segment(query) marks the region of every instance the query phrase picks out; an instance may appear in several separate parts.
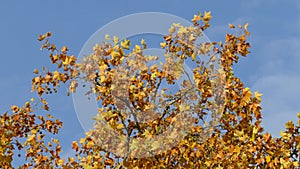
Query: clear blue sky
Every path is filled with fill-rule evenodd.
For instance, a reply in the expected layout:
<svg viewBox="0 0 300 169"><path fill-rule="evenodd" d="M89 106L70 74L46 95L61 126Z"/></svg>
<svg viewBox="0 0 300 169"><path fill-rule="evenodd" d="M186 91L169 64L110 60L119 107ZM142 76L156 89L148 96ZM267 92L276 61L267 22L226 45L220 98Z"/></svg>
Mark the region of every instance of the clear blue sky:
<svg viewBox="0 0 300 169"><path fill-rule="evenodd" d="M128 1L121 0L101 1L97 0L83 1L70 1L72 0L42 2L34 0L30 1L0 1L0 47L1 51L0 72L1 81L0 86L0 112L8 111L11 104L21 105L30 98L31 80L34 68L50 65L47 55L39 50L41 44L36 40L38 35L49 31L53 32L53 40L59 45L67 45L73 54L77 56L84 44L93 33L110 21L126 15L141 12L160 12L169 13L190 20L197 11L212 11L213 18L211 23L211 27L206 33L210 40L215 41L223 40L225 33L229 30L226 26L230 23L237 24L250 23L249 29L252 35L250 41L252 46L251 53L248 58L241 58L240 63L234 69L236 74L244 81L246 86L263 93L263 123L266 130L278 136L279 130L284 128L284 123L290 119L296 120L296 113L300 111L300 91L299 87L300 81L300 2L296 0L285 1L281 0L253 0L249 1L243 0L217 1L193 1L189 0L181 1L177 0L169 1L163 0L159 1L155 0L151 1L134 0ZM63 119L64 127L58 137L63 138L62 144L66 156L70 151L68 147L72 141L82 136L83 131L79 123L73 106L72 97L59 94L49 97L50 106L56 117Z"/></svg>

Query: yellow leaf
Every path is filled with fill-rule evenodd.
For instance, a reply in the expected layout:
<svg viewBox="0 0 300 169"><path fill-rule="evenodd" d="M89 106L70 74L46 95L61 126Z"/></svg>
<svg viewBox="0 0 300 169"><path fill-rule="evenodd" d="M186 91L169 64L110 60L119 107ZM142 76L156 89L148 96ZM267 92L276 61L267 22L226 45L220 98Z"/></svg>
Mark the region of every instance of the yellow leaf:
<svg viewBox="0 0 300 169"><path fill-rule="evenodd" d="M155 150L161 146L161 144L157 141L155 141L151 143L151 147L150 150Z"/></svg>
<svg viewBox="0 0 300 169"><path fill-rule="evenodd" d="M180 27L182 25L179 23L173 23L173 26L176 27Z"/></svg>
<svg viewBox="0 0 300 169"><path fill-rule="evenodd" d="M40 41L44 40L46 37L45 35L40 35L38 39Z"/></svg>
<svg viewBox="0 0 300 169"><path fill-rule="evenodd" d="M216 55L214 55L211 57L211 61L214 62L215 62L217 58Z"/></svg>
<svg viewBox="0 0 300 169"><path fill-rule="evenodd" d="M180 28L179 26L178 33L179 34L184 34L188 33L188 31L186 27L181 26Z"/></svg>
<svg viewBox="0 0 300 169"><path fill-rule="evenodd" d="M174 26L171 26L169 29L169 33L171 33L171 34L175 32L176 30Z"/></svg>
<svg viewBox="0 0 300 169"><path fill-rule="evenodd" d="M51 141L56 144L60 144L60 141L57 139L52 138Z"/></svg>
<svg viewBox="0 0 300 169"><path fill-rule="evenodd" d="M60 159L57 161L57 165L59 165L60 166L64 164L64 159Z"/></svg>
<svg viewBox="0 0 300 169"><path fill-rule="evenodd" d="M255 140L255 136L258 132L258 128L254 127L252 132L252 136L251 141L254 141Z"/></svg>
<svg viewBox="0 0 300 169"><path fill-rule="evenodd" d="M163 43L160 43L161 48L164 49L166 45L166 42L161 42Z"/></svg>
<svg viewBox="0 0 300 169"><path fill-rule="evenodd" d="M39 77L35 77L33 80L34 84L39 84L41 82L41 78Z"/></svg>
<svg viewBox="0 0 300 169"><path fill-rule="evenodd" d="M249 32L246 30L244 30L244 33L248 36L250 36L250 32Z"/></svg>
<svg viewBox="0 0 300 169"><path fill-rule="evenodd" d="M298 121L298 125L300 125L300 113L297 113Z"/></svg>
<svg viewBox="0 0 300 169"><path fill-rule="evenodd" d="M19 111L19 107L18 107L14 105L13 106L12 104L11 109L13 112L18 112Z"/></svg>
<svg viewBox="0 0 300 169"><path fill-rule="evenodd" d="M48 104L46 100L45 99L41 99L41 101L44 105Z"/></svg>
<svg viewBox="0 0 300 169"><path fill-rule="evenodd" d="M266 156L266 161L268 164L271 160L271 157L270 156Z"/></svg>
<svg viewBox="0 0 300 169"><path fill-rule="evenodd" d="M61 50L63 53L67 52L68 50L69 49L65 46L63 46Z"/></svg>
<svg viewBox="0 0 300 169"><path fill-rule="evenodd" d="M47 74L45 77L45 81L47 82L51 81L51 76Z"/></svg>
<svg viewBox="0 0 300 169"><path fill-rule="evenodd" d="M36 134L38 132L36 131L38 130L34 129L30 131L32 135L33 134Z"/></svg>
<svg viewBox="0 0 300 169"><path fill-rule="evenodd" d="M130 40L126 39L125 40L121 42L121 46L125 49L129 49L130 44Z"/></svg>
<svg viewBox="0 0 300 169"><path fill-rule="evenodd" d="M121 56L120 55L120 53L115 51L114 50L111 54L113 58Z"/></svg>
<svg viewBox="0 0 300 169"><path fill-rule="evenodd" d="M181 112L184 111L190 110L190 105L189 105L185 103L181 105L180 104L179 109Z"/></svg>
<svg viewBox="0 0 300 169"><path fill-rule="evenodd" d="M291 135L290 133L282 132L284 131L280 130L280 135L283 139L287 140L290 139Z"/></svg>
<svg viewBox="0 0 300 169"><path fill-rule="evenodd" d="M116 45L118 43L119 39L118 37L114 36L113 39L114 44Z"/></svg>
<svg viewBox="0 0 300 169"><path fill-rule="evenodd" d="M83 164L83 168L86 169L93 169L93 167L87 164Z"/></svg>
<svg viewBox="0 0 300 169"><path fill-rule="evenodd" d="M124 125L122 124L117 124L116 126L117 130L118 128L119 130L124 128Z"/></svg>
<svg viewBox="0 0 300 169"><path fill-rule="evenodd" d="M223 169L223 166L222 168L219 164L217 168L216 166L216 169Z"/></svg>
<svg viewBox="0 0 300 169"><path fill-rule="evenodd" d="M191 57L194 62L196 59L196 54L194 52Z"/></svg>
<svg viewBox="0 0 300 169"><path fill-rule="evenodd" d="M211 13L212 12L205 12L207 11L204 12L203 21L208 21L212 18Z"/></svg>
<svg viewBox="0 0 300 169"><path fill-rule="evenodd" d="M142 45L146 45L144 38L143 40L142 38L141 43Z"/></svg>
<svg viewBox="0 0 300 169"><path fill-rule="evenodd" d="M80 138L80 139L79 143L82 144L85 142L85 138Z"/></svg>
<svg viewBox="0 0 300 169"><path fill-rule="evenodd" d="M287 161L282 158L280 158L280 162L284 167L288 167L287 166L289 163L289 161Z"/></svg>
<svg viewBox="0 0 300 169"><path fill-rule="evenodd" d="M33 72L36 74L38 74L40 72L36 69L35 68Z"/></svg>
<svg viewBox="0 0 300 169"><path fill-rule="evenodd" d="M58 71L54 71L53 73L54 75L53 76L53 80L60 80L60 73Z"/></svg>
<svg viewBox="0 0 300 169"><path fill-rule="evenodd" d="M229 24L229 28L234 28L236 27L232 24Z"/></svg>
<svg viewBox="0 0 300 169"><path fill-rule="evenodd" d="M247 22L244 26L244 29L247 31L249 24Z"/></svg>
<svg viewBox="0 0 300 169"><path fill-rule="evenodd" d="M146 129L144 133L142 135L147 138L148 134L149 136L150 134L149 130Z"/></svg>
<svg viewBox="0 0 300 169"><path fill-rule="evenodd" d="M73 141L72 144L72 149L76 151L78 151L79 148L78 145L77 141Z"/></svg>
<svg viewBox="0 0 300 169"><path fill-rule="evenodd" d="M294 125L292 121L290 120L285 124L286 128L287 129L294 128Z"/></svg>
<svg viewBox="0 0 300 169"><path fill-rule="evenodd" d="M252 93L249 88L245 88L244 90L243 88L243 92L244 98L243 99L245 103L249 103L250 99L251 99Z"/></svg>
<svg viewBox="0 0 300 169"><path fill-rule="evenodd" d="M199 15L194 15L193 20L192 18L192 22L196 22L200 20L201 18L201 16Z"/></svg>
<svg viewBox="0 0 300 169"><path fill-rule="evenodd" d="M49 114L47 114L45 115L49 118L53 118L55 117Z"/></svg>
<svg viewBox="0 0 300 169"><path fill-rule="evenodd" d="M31 134L33 135L29 135L27 138L27 142L32 142L30 141L34 140L35 136L35 134Z"/></svg>
<svg viewBox="0 0 300 169"><path fill-rule="evenodd" d="M235 131L234 134L234 136L239 137L243 136L244 134L244 132L242 131Z"/></svg>
<svg viewBox="0 0 300 169"><path fill-rule="evenodd" d="M110 38L108 34L106 34L105 37L106 40L110 40Z"/></svg>
<svg viewBox="0 0 300 169"><path fill-rule="evenodd" d="M211 161L206 161L205 164L206 165L209 167L211 166Z"/></svg>
<svg viewBox="0 0 300 169"><path fill-rule="evenodd" d="M254 93L255 98L260 101L261 101L261 98L262 94L257 91Z"/></svg>
<svg viewBox="0 0 300 169"><path fill-rule="evenodd" d="M140 46L139 45L135 45L135 52L139 53L141 50Z"/></svg>
<svg viewBox="0 0 300 169"><path fill-rule="evenodd" d="M101 75L100 78L100 82L103 83L106 79L107 78L103 75Z"/></svg>
<svg viewBox="0 0 300 169"><path fill-rule="evenodd" d="M66 57L64 61L62 62L65 66L66 65L70 64L71 60L69 57Z"/></svg>

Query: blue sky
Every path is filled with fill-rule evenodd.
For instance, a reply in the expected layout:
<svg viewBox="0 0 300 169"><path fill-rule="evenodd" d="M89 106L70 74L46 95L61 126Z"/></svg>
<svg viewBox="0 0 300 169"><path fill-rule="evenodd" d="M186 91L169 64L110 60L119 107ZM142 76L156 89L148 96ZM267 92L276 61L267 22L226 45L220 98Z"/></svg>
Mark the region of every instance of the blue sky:
<svg viewBox="0 0 300 169"><path fill-rule="evenodd" d="M126 15L141 12L162 12L172 14L190 20L197 11L212 11L212 17L211 28L205 33L211 41L223 40L225 33L229 31L228 23L242 24L249 22L251 35L250 42L252 46L250 56L241 59L238 65L234 67L236 75L240 77L251 90L263 93L263 124L266 130L278 136L280 129L284 129L284 124L288 119L296 120L296 112L300 112L300 91L299 87L300 81L300 2L296 0L283 1L265 0L254 0L250 1L242 0L216 1L193 1L189 0L183 1L175 0L171 1L163 0L144 1L138 0L124 1L120 0L102 1L97 0L83 1L50 1L46 3L35 0L30 1L0 1L0 47L1 51L0 72L1 81L0 86L0 112L8 111L11 104L21 105L31 98L30 87L34 67L39 69L43 66L50 65L47 55L39 50L41 44L36 40L38 35L50 31L54 34L53 39L58 46L66 45L71 49L71 53L77 56L84 44L93 33L106 24L113 20ZM58 137L63 138L62 146L69 146L72 141L82 136L83 130L78 121L73 105L72 98L61 94L49 96L50 107L54 114L64 122L64 127ZM69 148L64 147L65 156L70 152ZM61 91L65 91L64 87Z"/></svg>

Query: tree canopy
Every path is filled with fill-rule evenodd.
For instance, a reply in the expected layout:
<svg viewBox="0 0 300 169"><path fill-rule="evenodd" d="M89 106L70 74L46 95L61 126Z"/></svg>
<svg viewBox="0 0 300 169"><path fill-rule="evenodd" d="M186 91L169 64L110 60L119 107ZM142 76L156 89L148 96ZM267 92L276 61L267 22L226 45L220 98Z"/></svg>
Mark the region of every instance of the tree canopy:
<svg viewBox="0 0 300 169"><path fill-rule="evenodd" d="M300 143L299 129L300 121L300 113L297 114L298 118L297 125L290 121L286 122L286 130L280 133L281 137L277 138L265 131L261 125L263 118L261 111L261 93L253 92L234 74L233 65L238 63L240 57L246 57L250 52L250 44L247 39L250 35L247 22L245 25L229 25L233 32L226 34L223 42L208 42L202 43L197 40L203 36L203 32L210 27L211 13L205 12L194 15L192 19L193 26L184 26L177 23L170 25L169 34L164 36L164 42L160 43L161 48L165 51L164 62L158 63L159 56L152 56L144 54L148 44L142 38L140 44L133 44L127 39L120 39L112 35L105 35L106 41L95 45L93 52L82 60L78 60L74 55L69 55L69 50L66 46L58 47L50 41L52 36L50 32L40 36L38 40L42 42L41 49L48 51L51 64L56 65L56 69L52 70L45 68L41 70L34 69L35 76L32 80L32 91L37 93L38 98L29 100L23 106L11 105L11 112L6 112L0 116L0 167L5 168L13 168L13 161L17 158L23 158L25 162L20 168L173 168L292 168L299 167L300 157L299 153ZM87 96L94 95L100 107L94 119L94 128L84 134L87 136L74 142L70 145L77 155L66 159L61 158L61 151L60 140L46 137L58 133L63 124L59 119L55 119L55 112L50 112L46 96L58 92L61 84L68 84L69 88L68 95L77 91L81 80L88 85L80 86L88 88ZM192 64L192 74L187 73L186 64ZM17 157L16 150L24 150L24 155ZM35 114L42 110L42 115Z"/></svg>

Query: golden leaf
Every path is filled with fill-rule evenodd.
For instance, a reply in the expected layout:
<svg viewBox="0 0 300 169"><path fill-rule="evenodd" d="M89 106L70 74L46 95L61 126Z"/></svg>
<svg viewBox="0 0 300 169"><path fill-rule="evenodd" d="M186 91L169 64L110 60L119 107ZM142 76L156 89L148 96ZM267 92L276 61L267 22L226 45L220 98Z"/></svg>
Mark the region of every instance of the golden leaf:
<svg viewBox="0 0 300 169"><path fill-rule="evenodd" d="M41 35L40 35L38 39L40 41L44 40L46 37L47 36Z"/></svg>
<svg viewBox="0 0 300 169"><path fill-rule="evenodd" d="M141 53L141 49L139 45L135 45L135 52L139 53L140 51Z"/></svg>
<svg viewBox="0 0 300 169"><path fill-rule="evenodd" d="M55 143L55 144L59 144L61 142L57 139L52 138L51 141Z"/></svg>
<svg viewBox="0 0 300 169"><path fill-rule="evenodd" d="M60 80L61 75L60 74L58 71L54 71L53 74L53 80Z"/></svg>
<svg viewBox="0 0 300 169"><path fill-rule="evenodd" d="M255 91L254 96L258 101L261 101L261 98L262 94L260 93L257 92L259 91Z"/></svg>
<svg viewBox="0 0 300 169"><path fill-rule="evenodd" d="M113 51L111 54L113 58L115 58L121 56L119 52Z"/></svg>
<svg viewBox="0 0 300 169"><path fill-rule="evenodd" d="M68 50L69 49L65 46L63 46L61 50L63 53L66 53Z"/></svg>
<svg viewBox="0 0 300 169"><path fill-rule="evenodd" d="M289 129L294 128L294 125L292 121L290 119L285 125L286 129Z"/></svg>
<svg viewBox="0 0 300 169"><path fill-rule="evenodd" d="M161 42L163 43L160 43L161 48L164 49L166 46L166 42Z"/></svg>
<svg viewBox="0 0 300 169"><path fill-rule="evenodd" d="M27 138L27 142L30 142L34 140L36 136L35 134L31 134L33 135L29 135Z"/></svg>
<svg viewBox="0 0 300 169"><path fill-rule="evenodd" d="M244 132L242 131L235 131L234 134L234 136L238 137L242 137L244 134Z"/></svg>
<svg viewBox="0 0 300 169"><path fill-rule="evenodd" d="M249 88L244 88L243 91L243 97L244 95L243 99L245 103L249 103L250 99L251 99L252 93Z"/></svg>
<svg viewBox="0 0 300 169"><path fill-rule="evenodd" d="M222 168L219 164L217 168L216 166L216 169L223 169L223 166Z"/></svg>
<svg viewBox="0 0 300 169"><path fill-rule="evenodd" d="M112 166L114 164L114 160L110 158L109 158L105 160L104 163L106 165Z"/></svg>
<svg viewBox="0 0 300 169"><path fill-rule="evenodd" d="M169 29L169 33L171 33L171 34L175 32L176 30L177 29L173 26L172 25Z"/></svg>
<svg viewBox="0 0 300 169"><path fill-rule="evenodd" d="M130 45L130 40L126 39L125 40L121 42L121 45L123 48L128 50Z"/></svg>
<svg viewBox="0 0 300 169"><path fill-rule="evenodd" d="M192 22L196 22L200 20L201 18L201 16L199 15L194 15L193 20L192 18Z"/></svg>
<svg viewBox="0 0 300 169"><path fill-rule="evenodd" d="M80 150L79 149L77 141L73 141L72 144L72 149L74 149L76 151Z"/></svg>
<svg viewBox="0 0 300 169"><path fill-rule="evenodd" d="M204 12L203 21L208 21L212 18L211 13L212 12L205 12L207 11Z"/></svg>
<svg viewBox="0 0 300 169"><path fill-rule="evenodd" d="M249 24L247 22L244 26L244 29L247 31Z"/></svg>
<svg viewBox="0 0 300 169"><path fill-rule="evenodd" d="M284 131L280 130L280 135L283 139L288 140L290 139L291 135L290 133L282 132Z"/></svg>
<svg viewBox="0 0 300 169"><path fill-rule="evenodd" d="M110 40L110 38L108 34L106 34L105 37L106 40Z"/></svg>
<svg viewBox="0 0 300 169"><path fill-rule="evenodd" d="M142 38L141 43L142 45L146 45L144 38L143 40Z"/></svg>
<svg viewBox="0 0 300 169"><path fill-rule="evenodd" d="M258 132L258 128L254 127L252 133L251 141L253 142L255 139L255 137Z"/></svg>
<svg viewBox="0 0 300 169"><path fill-rule="evenodd" d="M45 81L48 82L50 82L51 81L51 77L48 73L45 77Z"/></svg>
<svg viewBox="0 0 300 169"><path fill-rule="evenodd" d="M180 108L179 109L181 112L184 111L190 110L190 105L189 105L185 103L184 103L178 107Z"/></svg>
<svg viewBox="0 0 300 169"><path fill-rule="evenodd" d="M181 26L180 28L179 26L178 33L179 34L184 34L188 33L188 31L186 27Z"/></svg>
<svg viewBox="0 0 300 169"><path fill-rule="evenodd" d="M115 36L113 37L113 41L115 45L119 42L119 38Z"/></svg>
<svg viewBox="0 0 300 169"><path fill-rule="evenodd" d="M123 124L119 124L119 122L116 126L117 129L120 130L124 128L124 125Z"/></svg>
<svg viewBox="0 0 300 169"><path fill-rule="evenodd" d="M191 57L194 62L196 60L196 56L197 56L194 52Z"/></svg>
<svg viewBox="0 0 300 169"><path fill-rule="evenodd" d="M19 107L18 107L14 105L13 106L12 104L11 109L13 112L18 112L20 110Z"/></svg>
<svg viewBox="0 0 300 169"><path fill-rule="evenodd" d="M35 68L33 72L36 74L38 74L40 72L36 69Z"/></svg>
<svg viewBox="0 0 300 169"><path fill-rule="evenodd" d="M236 27L232 24L229 24L229 28L233 28L232 29Z"/></svg>

